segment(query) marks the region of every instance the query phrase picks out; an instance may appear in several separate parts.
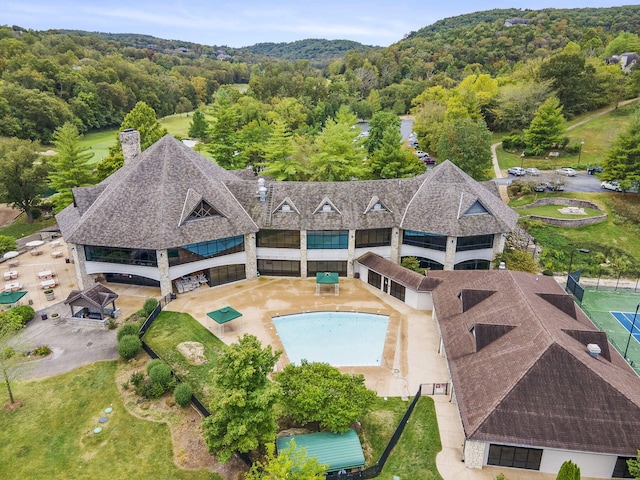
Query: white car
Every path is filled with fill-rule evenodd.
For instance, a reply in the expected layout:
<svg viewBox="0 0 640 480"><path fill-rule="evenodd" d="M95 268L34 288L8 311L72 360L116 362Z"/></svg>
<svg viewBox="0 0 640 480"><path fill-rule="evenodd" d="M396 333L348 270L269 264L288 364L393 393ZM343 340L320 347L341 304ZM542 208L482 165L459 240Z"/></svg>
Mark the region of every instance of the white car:
<svg viewBox="0 0 640 480"><path fill-rule="evenodd" d="M571 176L575 176L578 174L577 173L574 169L566 167L564 167L556 170L556 173L562 175Z"/></svg>
<svg viewBox="0 0 640 480"><path fill-rule="evenodd" d="M524 176L526 173L525 169L521 167L510 167L507 172L512 175L519 176Z"/></svg>
<svg viewBox="0 0 640 480"><path fill-rule="evenodd" d="M619 182L615 181L603 181L601 184L601 188L614 191L620 192L621 188Z"/></svg>
<svg viewBox="0 0 640 480"><path fill-rule="evenodd" d="M533 176L539 176L540 174L540 170L536 168L528 168L525 171L527 172L525 173Z"/></svg>

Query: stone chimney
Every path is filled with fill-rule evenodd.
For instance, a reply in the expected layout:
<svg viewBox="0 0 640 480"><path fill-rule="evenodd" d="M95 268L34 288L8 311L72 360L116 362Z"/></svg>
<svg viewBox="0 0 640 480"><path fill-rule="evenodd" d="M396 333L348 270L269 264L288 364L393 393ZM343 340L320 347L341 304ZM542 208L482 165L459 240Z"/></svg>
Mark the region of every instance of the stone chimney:
<svg viewBox="0 0 640 480"><path fill-rule="evenodd" d="M125 129L124 131L120 132L119 137L122 149L124 160L125 165L129 163L141 152L140 139L140 135L138 131L134 129Z"/></svg>

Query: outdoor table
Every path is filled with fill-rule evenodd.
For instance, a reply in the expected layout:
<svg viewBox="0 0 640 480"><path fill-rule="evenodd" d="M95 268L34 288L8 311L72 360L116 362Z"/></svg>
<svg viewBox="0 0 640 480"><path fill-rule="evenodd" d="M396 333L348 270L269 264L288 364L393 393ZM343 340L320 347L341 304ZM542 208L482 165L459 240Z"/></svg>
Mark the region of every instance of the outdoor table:
<svg viewBox="0 0 640 480"><path fill-rule="evenodd" d="M53 258L58 258L63 256L63 253L60 251L54 251L50 253Z"/></svg>
<svg viewBox="0 0 640 480"><path fill-rule="evenodd" d="M38 277L41 279L48 279L52 277L53 277L54 273L50 270L44 270L39 272L38 273Z"/></svg>
<svg viewBox="0 0 640 480"><path fill-rule="evenodd" d="M58 240L54 241L52 241L48 244L53 248L54 247L59 247L61 244L62 243Z"/></svg>
<svg viewBox="0 0 640 480"><path fill-rule="evenodd" d="M37 256L42 254L42 252L41 250L33 249L35 250L31 250L30 253L33 256Z"/></svg>
<svg viewBox="0 0 640 480"><path fill-rule="evenodd" d="M55 279L50 279L48 280L43 280L40 285L42 289L46 289L53 288L58 285Z"/></svg>
<svg viewBox="0 0 640 480"><path fill-rule="evenodd" d="M16 291L20 289L21 287L19 283L20 282L6 282L5 285L5 291Z"/></svg>
<svg viewBox="0 0 640 480"><path fill-rule="evenodd" d="M7 262L7 265L10 267L15 267L19 265L19 261L17 260L11 260Z"/></svg>
<svg viewBox="0 0 640 480"><path fill-rule="evenodd" d="M5 280L16 279L18 278L18 272L14 270L11 270L4 272L4 278Z"/></svg>

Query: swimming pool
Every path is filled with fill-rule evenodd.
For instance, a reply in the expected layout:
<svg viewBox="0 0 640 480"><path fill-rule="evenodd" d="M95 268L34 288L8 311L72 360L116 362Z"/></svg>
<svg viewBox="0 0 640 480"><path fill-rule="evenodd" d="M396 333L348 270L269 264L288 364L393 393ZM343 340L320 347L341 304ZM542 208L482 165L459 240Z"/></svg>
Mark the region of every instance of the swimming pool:
<svg viewBox="0 0 640 480"><path fill-rule="evenodd" d="M313 362L323 362L335 366L378 366L381 362L389 319L388 315L355 312L321 311L272 317L273 322L291 363L299 365L303 359Z"/></svg>

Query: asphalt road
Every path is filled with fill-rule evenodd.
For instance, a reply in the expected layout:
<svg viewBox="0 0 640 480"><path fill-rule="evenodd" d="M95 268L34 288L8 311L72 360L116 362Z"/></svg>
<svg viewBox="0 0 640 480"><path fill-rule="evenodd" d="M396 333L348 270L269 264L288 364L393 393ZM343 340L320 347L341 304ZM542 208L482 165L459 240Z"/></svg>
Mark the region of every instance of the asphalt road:
<svg viewBox="0 0 640 480"><path fill-rule="evenodd" d="M507 177L495 179L495 182L499 185L509 185L512 181L517 180L540 182L544 182L561 180L565 183L564 190L570 192L598 192L609 191L601 189L601 181L596 175L589 175L583 172L578 173L576 177L567 177L563 175L559 175L552 171L543 171L540 176L533 176L527 175L520 177L509 175Z"/></svg>

